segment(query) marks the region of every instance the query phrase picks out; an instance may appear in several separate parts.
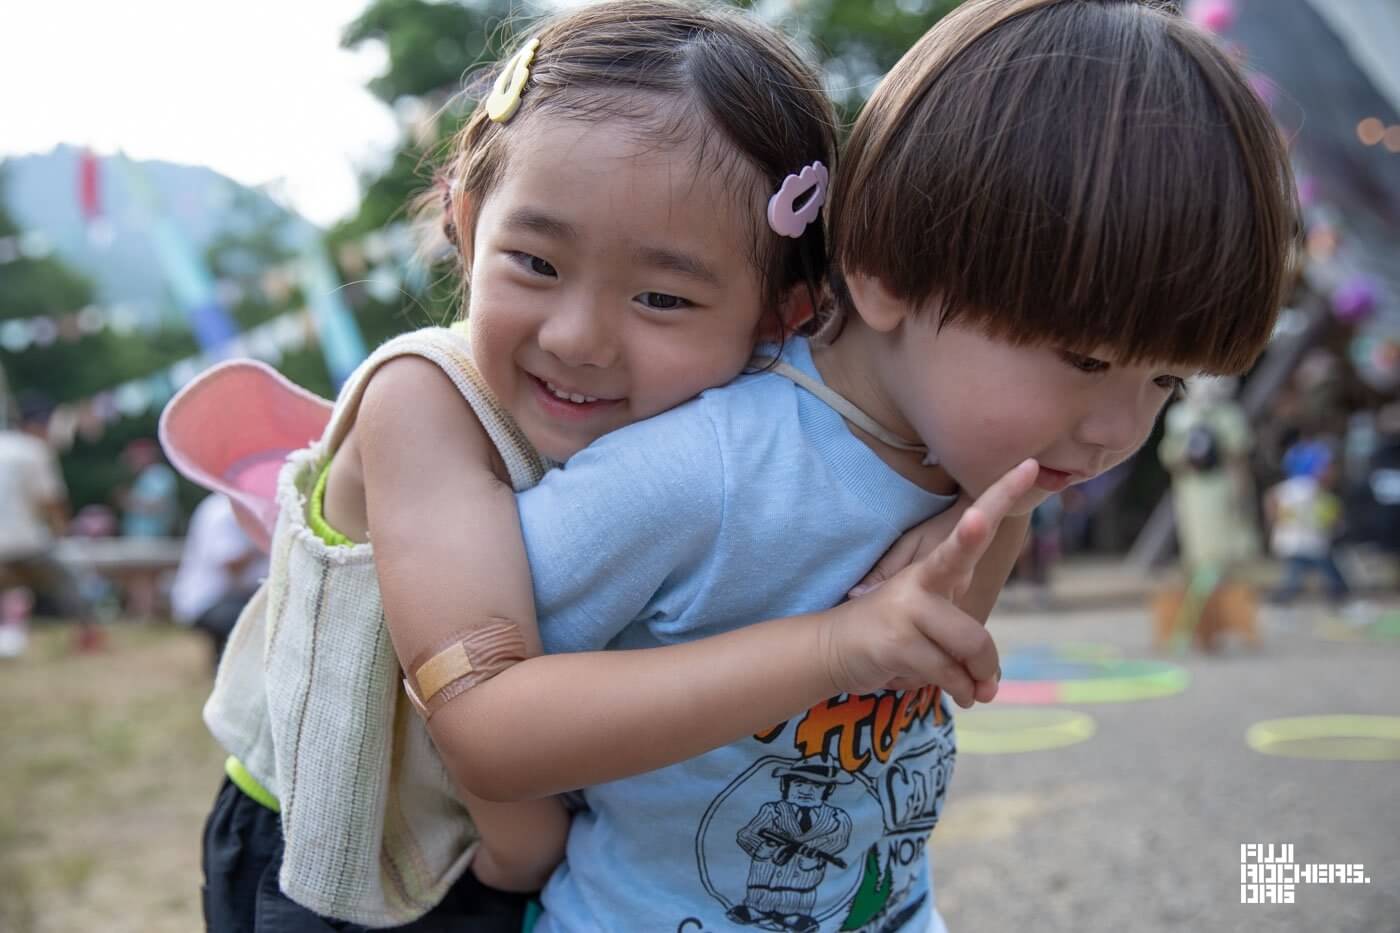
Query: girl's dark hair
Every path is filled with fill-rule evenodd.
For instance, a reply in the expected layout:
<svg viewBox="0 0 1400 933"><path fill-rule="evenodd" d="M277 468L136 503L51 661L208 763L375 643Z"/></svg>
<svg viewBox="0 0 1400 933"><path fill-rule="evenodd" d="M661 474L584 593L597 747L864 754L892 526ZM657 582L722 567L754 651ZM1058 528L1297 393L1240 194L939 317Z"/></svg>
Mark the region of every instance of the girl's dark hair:
<svg viewBox="0 0 1400 933"><path fill-rule="evenodd" d="M1257 358L1272 331L1292 260L1297 228L1294 186L1284 146L1264 104L1251 91L1237 66L1213 40L1162 4L1113 0L968 0L925 35L886 76L858 120L846 150L829 215L837 307L851 311L844 275L876 277L893 295L917 308L941 308L943 322L961 319L1017 343L1057 343L1073 348L1111 347L1127 362L1168 361L1216 372L1242 372Z"/></svg>
<svg viewBox="0 0 1400 933"><path fill-rule="evenodd" d="M550 17L524 37L540 39L517 112L505 125L491 122L480 103L454 141L448 175L453 189L466 197L446 197L448 233L468 248L472 234L470 204L480 205L509 168L512 131L539 113L586 120L627 119L659 142L694 140L702 168L723 173L733 184L740 204L756 206L750 253L760 278L764 308L776 311L782 296L793 286L806 283L815 305L824 287L827 263L824 224L814 221L799 238L781 237L770 230L760 208L788 175L817 160L834 169L836 134L834 113L818 76L781 35L749 14L722 7L656 0L613 0ZM483 78L493 82L504 61Z"/></svg>

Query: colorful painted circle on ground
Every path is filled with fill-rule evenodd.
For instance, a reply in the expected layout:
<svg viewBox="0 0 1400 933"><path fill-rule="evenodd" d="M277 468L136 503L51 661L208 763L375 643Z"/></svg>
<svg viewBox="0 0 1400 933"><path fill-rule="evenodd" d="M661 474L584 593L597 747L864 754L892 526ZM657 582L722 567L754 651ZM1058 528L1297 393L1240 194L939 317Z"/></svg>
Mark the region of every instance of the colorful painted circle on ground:
<svg viewBox="0 0 1400 933"><path fill-rule="evenodd" d="M998 702L1028 704L1104 703L1133 701L1172 695L1184 691L1190 682L1186 669L1163 661L1118 658L1116 649L1109 646L1072 643L1016 649L1002 662L1002 679L997 696Z"/></svg>
<svg viewBox="0 0 1400 933"><path fill-rule="evenodd" d="M1343 761L1400 761L1400 717L1368 715L1328 715L1271 720L1258 723L1248 728L1245 738L1247 745L1260 753L1285 757Z"/></svg>
<svg viewBox="0 0 1400 933"><path fill-rule="evenodd" d="M961 753L976 755L1006 754L1054 749L1083 742L1094 735L1097 726L1091 716L1070 710L1049 708L999 708L980 707L957 714L956 721L958 747Z"/></svg>
<svg viewBox="0 0 1400 933"><path fill-rule="evenodd" d="M1391 612L1372 622L1365 624L1355 624L1344 620L1332 619L1319 623L1314 630L1317 637L1335 641L1379 641L1400 644L1400 613Z"/></svg>

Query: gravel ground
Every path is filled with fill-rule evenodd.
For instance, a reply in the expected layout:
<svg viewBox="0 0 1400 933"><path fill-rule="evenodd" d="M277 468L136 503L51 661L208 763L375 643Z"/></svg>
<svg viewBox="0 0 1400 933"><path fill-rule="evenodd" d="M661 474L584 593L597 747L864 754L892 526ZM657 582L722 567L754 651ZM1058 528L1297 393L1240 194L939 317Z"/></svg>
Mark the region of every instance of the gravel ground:
<svg viewBox="0 0 1400 933"><path fill-rule="evenodd" d="M1261 755L1243 742L1247 727L1266 718L1327 714L1400 714L1400 640L1337 640L1339 629L1321 622L1321 610L1263 610L1264 647L1256 652L1232 645L1219 656L1186 655L1176 660L1191 673L1191 685L1180 695L1138 702L1069 706L1094 718L1098 732L1086 742L1054 750L1013 754L960 756L942 822L932 837L938 902L953 933L1015 931L1099 933L1176 931L1325 931L1381 933L1400 931L1400 761L1316 761ZM1148 621L1142 610L999 615L992 622L1003 655L1056 640L1115 646L1126 658L1149 658ZM1369 885L1298 885L1295 904L1241 905L1241 843L1292 843L1298 863L1363 863Z"/></svg>

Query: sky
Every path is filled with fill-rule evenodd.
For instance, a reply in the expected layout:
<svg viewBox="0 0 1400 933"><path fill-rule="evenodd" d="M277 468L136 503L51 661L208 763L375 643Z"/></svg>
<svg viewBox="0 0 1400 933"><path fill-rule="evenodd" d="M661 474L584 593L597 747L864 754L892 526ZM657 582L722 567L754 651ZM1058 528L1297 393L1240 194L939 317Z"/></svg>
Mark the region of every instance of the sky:
<svg viewBox="0 0 1400 933"><path fill-rule="evenodd" d="M261 186L315 223L326 225L351 213L358 204L357 174L384 164L399 134L393 112L364 89L366 82L384 69L386 55L376 42L355 54L339 48L340 31L366 6L367 0L241 0L237 4L204 0L79 0L6 4L0 16L0 156L47 151L60 143L85 145L104 155L121 149L132 158L205 165L247 185Z"/></svg>

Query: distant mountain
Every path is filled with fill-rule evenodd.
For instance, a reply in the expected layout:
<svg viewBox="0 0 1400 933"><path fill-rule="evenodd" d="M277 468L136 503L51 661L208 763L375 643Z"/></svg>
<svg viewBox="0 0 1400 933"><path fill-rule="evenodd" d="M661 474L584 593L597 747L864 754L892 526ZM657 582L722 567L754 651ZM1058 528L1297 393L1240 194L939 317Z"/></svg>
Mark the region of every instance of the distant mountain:
<svg viewBox="0 0 1400 933"><path fill-rule="evenodd" d="M150 211L145 205L152 198L137 197L142 180L151 191L155 203L202 256L207 245L222 231L258 218L284 218L288 244L297 244L320 233L314 225L283 208L262 192L247 188L208 168L155 161L133 161L137 179L114 157L100 158L99 187L102 215L110 226L110 236L93 236L79 209L79 148L62 144L48 153L11 157L0 164L4 198L21 230L42 232L60 257L94 280L99 298L106 301L162 302L168 293L150 230Z"/></svg>

